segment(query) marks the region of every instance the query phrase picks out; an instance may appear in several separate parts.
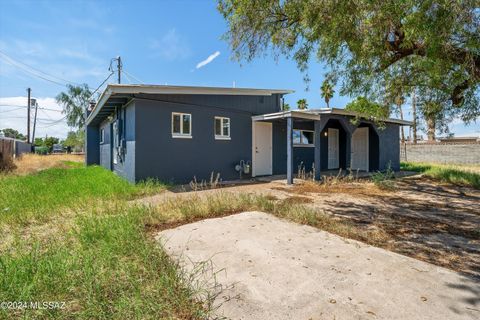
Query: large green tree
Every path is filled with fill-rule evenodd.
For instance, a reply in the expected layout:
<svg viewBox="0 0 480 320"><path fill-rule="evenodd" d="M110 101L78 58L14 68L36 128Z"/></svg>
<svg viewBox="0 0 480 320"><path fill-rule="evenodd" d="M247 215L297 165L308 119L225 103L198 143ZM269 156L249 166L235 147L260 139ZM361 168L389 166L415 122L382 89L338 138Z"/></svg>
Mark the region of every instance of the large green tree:
<svg viewBox="0 0 480 320"><path fill-rule="evenodd" d="M61 92L56 98L57 103L63 107L63 113L66 114L67 123L70 127L74 127L79 129L83 129L85 122L85 113L87 108L89 104L89 99L91 98L92 94L86 84L84 84L79 86L67 85L67 92Z"/></svg>
<svg viewBox="0 0 480 320"><path fill-rule="evenodd" d="M283 54L295 59L301 71L307 72L309 60L315 57L329 66L334 79L343 79L339 94L355 96L362 95L379 101L385 93L386 85L400 74L404 75L402 85L405 89L422 86L442 92L447 98L447 108L458 110L461 118L466 122L476 119L480 114L479 94L480 66L480 13L478 0L449 1L387 0L378 1L362 0L345 1L327 0L266 0L262 1L240 0L219 0L218 8L228 22L229 29L225 36L231 46L235 58L248 61L268 51L273 51L275 55Z"/></svg>

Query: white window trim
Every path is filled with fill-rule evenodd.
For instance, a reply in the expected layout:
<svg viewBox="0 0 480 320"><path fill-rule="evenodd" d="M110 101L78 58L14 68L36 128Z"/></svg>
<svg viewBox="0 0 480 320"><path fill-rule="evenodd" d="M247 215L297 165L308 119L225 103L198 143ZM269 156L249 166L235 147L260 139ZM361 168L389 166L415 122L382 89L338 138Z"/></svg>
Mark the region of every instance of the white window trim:
<svg viewBox="0 0 480 320"><path fill-rule="evenodd" d="M100 131L100 144L104 144L105 138L104 140L105 136L105 132L104 128L101 128Z"/></svg>
<svg viewBox="0 0 480 320"><path fill-rule="evenodd" d="M214 119L214 131L215 139L218 140L231 140L231 122L230 118L226 117L215 116ZM229 123L228 130L228 135L223 135L223 121L226 119L228 119L228 125ZM219 119L221 123L221 134L219 135L216 134L216 129L215 131L216 120Z"/></svg>
<svg viewBox="0 0 480 320"><path fill-rule="evenodd" d="M302 133L305 132L312 132L313 134L313 143L311 144L301 144L294 143L293 146L296 147L315 147L315 132L312 130L294 129L292 130L296 131L300 131L300 139L301 141L303 136Z"/></svg>
<svg viewBox="0 0 480 320"><path fill-rule="evenodd" d="M171 130L172 138L182 138L191 139L192 137L192 116L190 113L186 113L172 112L171 123ZM184 134L183 131L183 116L187 114L190 118L189 125L189 134ZM180 133L177 133L173 132L174 125L173 120L174 122L174 116L179 114L180 118Z"/></svg>

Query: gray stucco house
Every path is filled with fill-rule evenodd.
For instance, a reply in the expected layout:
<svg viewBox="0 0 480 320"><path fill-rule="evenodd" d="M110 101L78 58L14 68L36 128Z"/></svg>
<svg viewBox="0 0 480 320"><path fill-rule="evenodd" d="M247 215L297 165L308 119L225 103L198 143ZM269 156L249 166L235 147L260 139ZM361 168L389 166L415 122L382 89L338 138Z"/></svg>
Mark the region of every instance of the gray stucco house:
<svg viewBox="0 0 480 320"><path fill-rule="evenodd" d="M386 120L386 128L380 131L371 120L361 121L356 127L350 120L356 115L341 109L330 109L282 111L283 96L294 91L285 90L148 85L107 85L95 107L87 113L86 138L86 165L99 164L134 183L149 178L156 178L166 182L183 183L191 181L195 175L197 180L208 179L213 171L220 174L223 180L232 180L241 177L286 174L289 183L293 183L293 175L301 163L309 172L314 166L317 179L321 177L321 171L328 170L348 169L370 171L383 170L390 164L395 171L400 168L399 126L411 124L407 121L391 119Z"/></svg>

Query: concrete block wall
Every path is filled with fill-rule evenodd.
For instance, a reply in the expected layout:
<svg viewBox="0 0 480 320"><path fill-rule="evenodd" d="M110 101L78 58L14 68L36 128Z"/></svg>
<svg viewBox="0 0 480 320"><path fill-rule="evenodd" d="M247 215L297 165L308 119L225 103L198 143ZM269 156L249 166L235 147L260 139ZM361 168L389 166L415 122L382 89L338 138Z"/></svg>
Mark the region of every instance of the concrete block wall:
<svg viewBox="0 0 480 320"><path fill-rule="evenodd" d="M430 162L450 164L480 164L480 143L474 144L413 144L401 145L401 161L418 162Z"/></svg>

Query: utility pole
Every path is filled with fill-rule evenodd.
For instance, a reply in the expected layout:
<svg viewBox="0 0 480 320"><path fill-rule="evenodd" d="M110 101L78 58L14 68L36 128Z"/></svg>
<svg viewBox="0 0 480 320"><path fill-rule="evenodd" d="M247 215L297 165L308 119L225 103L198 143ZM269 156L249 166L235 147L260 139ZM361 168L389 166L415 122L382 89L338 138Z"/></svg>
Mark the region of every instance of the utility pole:
<svg viewBox="0 0 480 320"><path fill-rule="evenodd" d="M31 88L27 88L27 100L28 98L27 105L27 141L25 142L29 143L30 141L30 106L31 92Z"/></svg>
<svg viewBox="0 0 480 320"><path fill-rule="evenodd" d="M122 67L121 58L120 56L117 56L116 61L117 59L117 66L118 80L118 84L122 83L121 82L121 71Z"/></svg>
<svg viewBox="0 0 480 320"><path fill-rule="evenodd" d="M35 102L35 107L34 120L32 136L32 145L34 145L35 141L36 122L37 118L38 105L39 104Z"/></svg>

